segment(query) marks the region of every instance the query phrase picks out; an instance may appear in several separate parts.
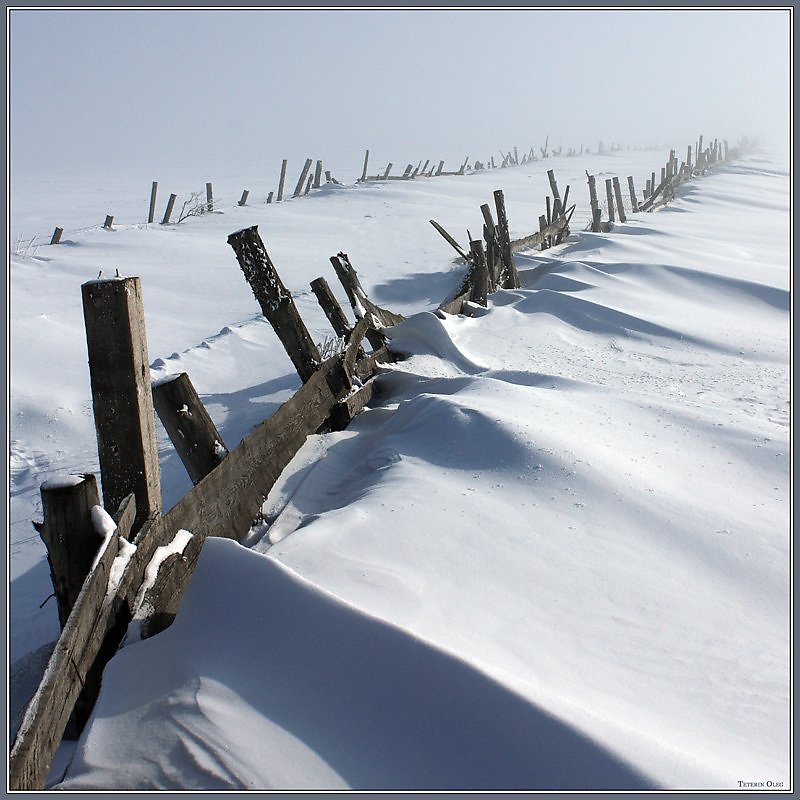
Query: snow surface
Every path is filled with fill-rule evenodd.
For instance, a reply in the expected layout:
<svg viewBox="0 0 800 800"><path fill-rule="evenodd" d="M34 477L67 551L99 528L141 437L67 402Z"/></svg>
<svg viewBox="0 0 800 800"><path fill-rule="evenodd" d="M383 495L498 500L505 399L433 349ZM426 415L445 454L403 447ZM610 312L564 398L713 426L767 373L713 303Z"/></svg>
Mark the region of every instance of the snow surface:
<svg viewBox="0 0 800 800"><path fill-rule="evenodd" d="M307 284L322 273L346 305L327 267L328 255L346 250L372 300L410 317L388 333L408 359L382 369L377 397L346 431L310 437L264 504L266 524L252 530L245 547L226 540L207 540L175 623L161 635L123 647L106 669L101 696L60 789L380 788L423 789L739 788L739 781L789 782L789 172L774 157L751 156L681 188L677 201L653 214L634 215L605 235L582 231L589 216L585 172L641 179L657 167L663 153L623 151L459 177L370 185L332 186L280 205L235 207L235 185L221 211L175 226L115 225L115 231L88 230L31 258L12 257L11 647L13 696L21 697L58 626L52 607L37 608L51 590L42 546L29 524L39 514L38 485L52 475L97 470L79 287L102 270L141 276L153 379L187 371L229 448L292 394L300 382L242 278L226 239L231 230L258 223L268 250L317 341L331 334ZM429 313L458 284L463 268L427 221L433 217L462 241L464 227L481 230L480 205L503 187L513 238L532 232L543 206L549 167L578 204L569 241L551 250L517 254L523 288L498 292L471 318ZM170 507L191 485L160 429L163 500Z"/></svg>

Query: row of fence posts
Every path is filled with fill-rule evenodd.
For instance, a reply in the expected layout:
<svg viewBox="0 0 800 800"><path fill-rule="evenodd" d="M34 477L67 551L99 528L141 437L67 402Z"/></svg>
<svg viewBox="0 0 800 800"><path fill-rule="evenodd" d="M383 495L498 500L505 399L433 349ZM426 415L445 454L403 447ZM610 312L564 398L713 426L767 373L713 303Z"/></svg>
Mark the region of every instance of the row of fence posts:
<svg viewBox="0 0 800 800"><path fill-rule="evenodd" d="M687 146L686 160L679 163L675 149L670 151L668 159L660 169L660 177L654 170L646 180L642 203L638 202L633 176L627 177L632 212L650 212L673 199L678 186L691 178L702 175L710 168L738 157L742 151L740 147L730 147L727 141L715 139L707 148L703 149L703 136L699 136L694 148L694 158L692 145ZM597 193L596 178L586 171L590 197L591 217L590 228L592 232L608 231L617 218L624 224L627 220L619 177L605 179L606 201L608 220L603 223L602 210Z"/></svg>

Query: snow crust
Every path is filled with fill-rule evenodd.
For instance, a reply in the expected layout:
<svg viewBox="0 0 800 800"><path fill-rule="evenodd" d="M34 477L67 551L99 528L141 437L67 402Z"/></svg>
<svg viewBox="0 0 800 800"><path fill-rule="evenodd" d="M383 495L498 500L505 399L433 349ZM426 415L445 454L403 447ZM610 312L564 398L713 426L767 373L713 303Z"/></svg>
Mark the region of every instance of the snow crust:
<svg viewBox="0 0 800 800"><path fill-rule="evenodd" d="M589 216L585 174L649 175L661 153L626 153L556 160L465 177L350 187L269 207L234 208L170 229L119 226L113 242L87 231L79 246L55 251L48 263L12 258L13 352L45 340L50 363L13 358L12 432L11 643L20 659L52 639L53 622L34 600L50 592L41 544L28 536L39 482L55 472L91 470L94 435L87 397L78 287L101 261L142 277L154 379L187 371L229 448L294 392L300 383L224 247L229 231L260 222L267 247L317 341L328 335L324 315L302 290L331 253L346 249L372 300L410 318L386 332L409 359L383 368L374 399L345 432L310 437L264 503L265 524L248 535L247 546L207 539L176 621L165 633L124 647L107 667L100 699L60 788L79 791L126 789L738 789L740 780L789 781L789 321L788 170L768 157L750 157L683 187L675 203L598 235L582 230ZM578 204L569 240L555 249L517 254L523 288L496 293L470 317L430 313L461 279L462 269L427 221L433 216L450 231L480 227L480 205L503 187L514 239L535 229L550 167ZM166 508L192 486L160 430L163 490ZM42 295L41 273L60 275L52 299ZM186 281L174 264L191 262L194 291L187 301ZM42 399L44 376L60 390Z"/></svg>

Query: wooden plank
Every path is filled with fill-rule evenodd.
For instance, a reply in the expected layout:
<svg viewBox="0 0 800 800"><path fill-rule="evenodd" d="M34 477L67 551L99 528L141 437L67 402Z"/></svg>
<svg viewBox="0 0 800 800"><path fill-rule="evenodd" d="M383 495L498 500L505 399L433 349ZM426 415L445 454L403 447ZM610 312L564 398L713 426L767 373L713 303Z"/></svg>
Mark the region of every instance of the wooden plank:
<svg viewBox="0 0 800 800"><path fill-rule="evenodd" d="M528 236L512 241L511 246L513 252L517 252L536 245L540 245L544 239L556 236L566 229L571 215L575 208L574 204L567 212L567 214L561 216L548 226Z"/></svg>
<svg viewBox="0 0 800 800"><path fill-rule="evenodd" d="M463 259L469 259L468 255L448 232L439 223L432 219L428 221L440 234L456 251Z"/></svg>
<svg viewBox="0 0 800 800"><path fill-rule="evenodd" d="M496 226L502 259L502 272L498 282L504 288L520 288L519 276L513 258L510 242L508 220L506 214L503 192L501 189L493 192L498 222Z"/></svg>
<svg viewBox="0 0 800 800"><path fill-rule="evenodd" d="M152 385L153 398L155 409L193 483L196 483L217 466L228 453L221 436L196 391L188 375L184 372Z"/></svg>
<svg viewBox="0 0 800 800"><path fill-rule="evenodd" d="M160 476L141 285L138 277L89 281L81 286L87 342L90 377L104 504L108 508L117 508L128 493L135 493L137 508L137 525L141 525L148 516L161 508Z"/></svg>
<svg viewBox="0 0 800 800"><path fill-rule="evenodd" d="M345 314L330 288L327 282L322 276L312 281L310 286L337 336L342 337L348 336L352 328Z"/></svg>
<svg viewBox="0 0 800 800"><path fill-rule="evenodd" d="M240 199L238 202L239 207L245 206L249 195L249 190L245 189L242 194Z"/></svg>
<svg viewBox="0 0 800 800"><path fill-rule="evenodd" d="M487 263L482 241L473 239L470 243L470 258L472 266L471 273L472 290L469 299L481 305L486 306L490 283Z"/></svg>
<svg viewBox="0 0 800 800"><path fill-rule="evenodd" d="M623 202L619 178L615 176L612 180L618 215L620 222L624 223L627 221Z"/></svg>
<svg viewBox="0 0 800 800"><path fill-rule="evenodd" d="M614 204L612 182L611 179L605 179L608 219L610 223L615 222Z"/></svg>
<svg viewBox="0 0 800 800"><path fill-rule="evenodd" d="M335 256L331 256L330 260L347 294L356 317L361 318L365 313L373 315L380 326L390 327L404 320L403 316L382 308L371 301L361 285L356 272L346 254L341 252ZM373 347L378 346L374 338L369 338Z"/></svg>
<svg viewBox="0 0 800 800"><path fill-rule="evenodd" d="M360 179L364 183L367 179L367 172L369 156L369 149L367 149L365 155L362 174Z"/></svg>
<svg viewBox="0 0 800 800"><path fill-rule="evenodd" d="M228 243L234 251L245 277L261 307L262 312L271 324L303 381L308 381L320 366L320 354L298 312L291 295L284 285L267 252L256 225L233 233L228 238Z"/></svg>
<svg viewBox="0 0 800 800"><path fill-rule="evenodd" d="M599 232L601 228L601 215L602 213L599 205L596 187L596 179L594 175L590 175L587 170L587 175L590 197L590 203L592 215L592 232Z"/></svg>
<svg viewBox="0 0 800 800"><path fill-rule="evenodd" d="M317 189L321 187L322 167L322 160L317 160L315 167L313 187Z"/></svg>
<svg viewBox="0 0 800 800"><path fill-rule="evenodd" d="M633 212L635 213L639 211L639 206L637 198L634 184L634 180L632 176L628 176L627 180L632 207Z"/></svg>
<svg viewBox="0 0 800 800"><path fill-rule="evenodd" d="M174 194L170 194L163 218L160 224L165 225L169 223L176 199L176 194L172 193Z"/></svg>

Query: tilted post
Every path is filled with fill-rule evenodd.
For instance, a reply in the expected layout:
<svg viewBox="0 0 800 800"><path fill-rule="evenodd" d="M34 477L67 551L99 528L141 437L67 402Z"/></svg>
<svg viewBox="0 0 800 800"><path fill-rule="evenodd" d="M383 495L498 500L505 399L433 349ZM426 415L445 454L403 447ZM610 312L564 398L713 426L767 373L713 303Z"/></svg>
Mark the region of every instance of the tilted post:
<svg viewBox="0 0 800 800"><path fill-rule="evenodd" d="M64 231L63 227L56 227L51 238L50 244L54 245L59 243Z"/></svg>
<svg viewBox="0 0 800 800"><path fill-rule="evenodd" d="M322 160L317 160L315 168L314 177L313 188L320 188L321 184L322 168Z"/></svg>
<svg viewBox="0 0 800 800"><path fill-rule="evenodd" d="M161 224L164 225L169 223L176 199L176 194L170 194L170 195Z"/></svg>
<svg viewBox="0 0 800 800"><path fill-rule="evenodd" d="M596 187L596 179L594 175L589 175L587 171L588 182L590 195L590 203L592 215L592 232L600 232L601 228L601 209L599 205Z"/></svg>
<svg viewBox="0 0 800 800"><path fill-rule="evenodd" d="M242 194L241 197L240 201L238 203L239 206L245 206L249 195L249 190L245 189Z"/></svg>
<svg viewBox="0 0 800 800"><path fill-rule="evenodd" d="M303 382L308 381L320 365L321 356L298 312L291 295L282 282L266 250L256 225L233 233L228 238L228 243L233 249L245 277L261 307L263 313L277 334Z"/></svg>
<svg viewBox="0 0 800 800"><path fill-rule="evenodd" d="M283 201L283 196L287 166L287 159L283 159L281 168L278 191L277 196L277 202Z"/></svg>
<svg viewBox="0 0 800 800"><path fill-rule="evenodd" d="M503 190L496 190L493 192L498 220L497 227L503 265L504 278L502 282L502 288L519 288L520 284L516 267L514 263L511 249L508 222L505 208Z"/></svg>
<svg viewBox="0 0 800 800"><path fill-rule="evenodd" d="M214 469L228 453L221 436L191 382L187 373L181 373L153 384L152 389L155 409L193 483L197 483Z"/></svg>
<svg viewBox="0 0 800 800"><path fill-rule="evenodd" d="M639 206L637 198L634 184L634 180L632 176L628 176L627 180L631 202L632 207L632 211L635 213L639 211Z"/></svg>
<svg viewBox="0 0 800 800"><path fill-rule="evenodd" d="M148 219L148 223L151 224L154 222L158 183L157 181L153 181L151 187L151 192L149 208Z"/></svg>
<svg viewBox="0 0 800 800"><path fill-rule="evenodd" d="M137 513L134 527L139 528L149 515L161 509L160 473L141 287L138 276L91 281L81 285L92 395L104 504L106 508L117 509L129 493L135 494Z"/></svg>
<svg viewBox="0 0 800 800"><path fill-rule="evenodd" d="M326 280L322 277L318 277L310 283L311 288L337 336L342 337L348 336L352 329L343 310L335 297Z"/></svg>
<svg viewBox="0 0 800 800"><path fill-rule="evenodd" d="M299 178L294 192L292 197L297 197L301 194L312 163L312 159L307 158Z"/></svg>
<svg viewBox="0 0 800 800"><path fill-rule="evenodd" d="M103 226L104 229L111 229L113 224L113 216L109 215L107 215Z"/></svg>

